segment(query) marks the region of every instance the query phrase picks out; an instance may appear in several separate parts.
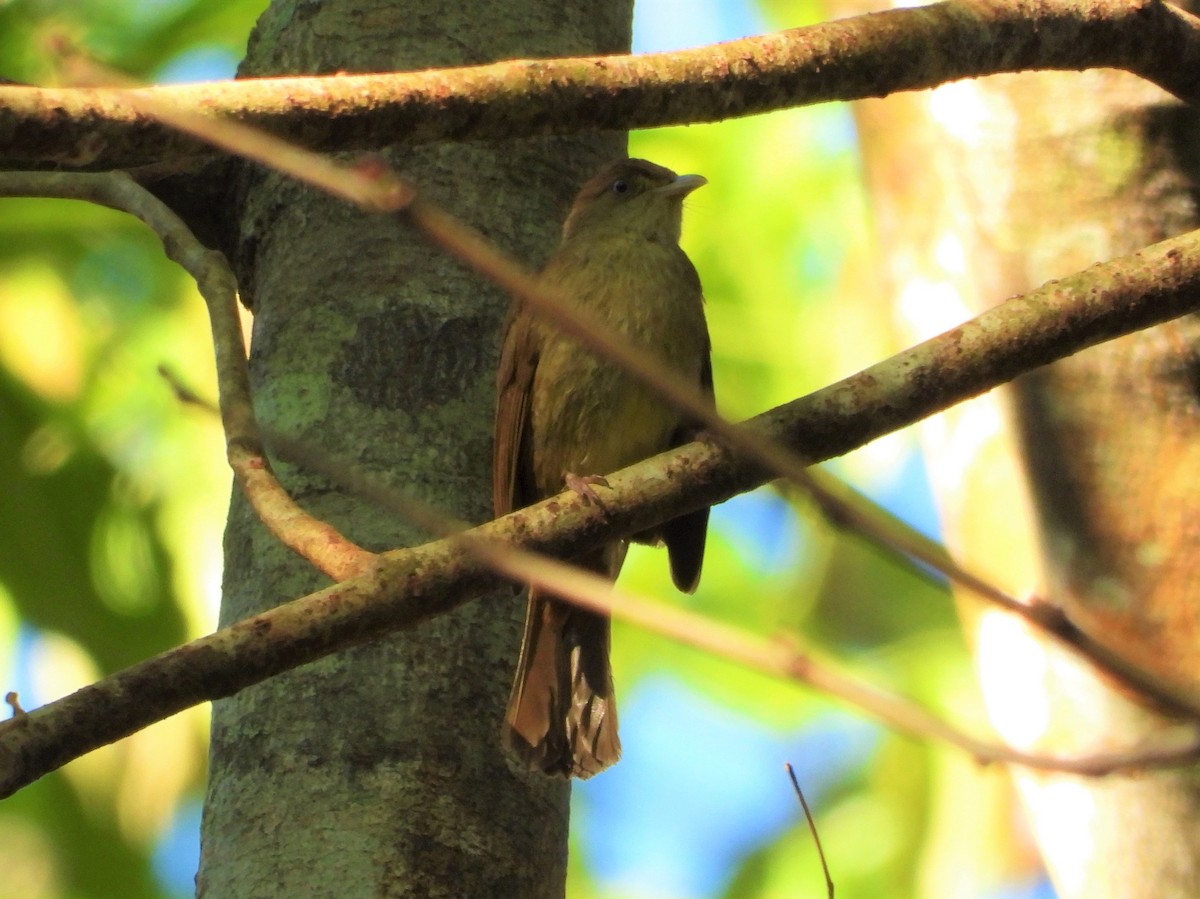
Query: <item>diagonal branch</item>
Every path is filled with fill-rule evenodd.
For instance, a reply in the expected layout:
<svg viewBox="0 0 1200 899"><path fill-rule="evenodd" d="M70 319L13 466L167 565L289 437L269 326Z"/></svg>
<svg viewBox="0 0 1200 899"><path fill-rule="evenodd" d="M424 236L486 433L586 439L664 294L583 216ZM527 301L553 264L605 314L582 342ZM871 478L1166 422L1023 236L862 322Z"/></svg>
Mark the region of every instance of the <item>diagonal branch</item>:
<svg viewBox="0 0 1200 899"><path fill-rule="evenodd" d="M412 144L616 130L712 121L829 101L846 101L932 87L957 79L1036 69L1120 68L1142 76L1189 102L1200 99L1200 24L1196 18L1159 0L952 0L926 7L897 9L689 50L648 55L509 61L481 66L407 73L259 79L143 90L182 112L232 116L323 151L378 147L382 134L391 142ZM0 165L7 167L125 168L212 154L212 149L149 118L123 92L0 86Z"/></svg>
<svg viewBox="0 0 1200 899"><path fill-rule="evenodd" d="M1200 722L1194 720L1161 739L1111 752L1059 757L1029 753L971 735L906 698L874 686L800 648L790 639L768 640L677 606L627 592L603 577L572 564L472 534L468 526L340 463L316 447L267 431L268 443L280 457L320 473L380 507L395 511L431 533L448 537L470 556L482 560L493 571L515 582L533 585L596 612L621 619L647 630L777 677L803 683L849 705L900 732L917 738L940 740L969 754L980 763L1005 763L1040 770L1101 777L1115 772L1177 766L1200 759Z"/></svg>
<svg viewBox="0 0 1200 899"><path fill-rule="evenodd" d="M464 552L456 538L389 553L380 568L289 603L162 654L0 726L0 797L8 794L75 757L197 703L226 696L283 671L439 615L494 588L501 581L484 560ZM1200 233L1166 241L1012 300L963 325L837 383L751 420L748 426L782 441L813 461L835 456L1008 381L1021 373L1099 342L1194 311L1200 303ZM474 538L509 542L554 556L588 547L756 487L769 477L763 467L710 442L696 442L612 475L604 510L568 493L472 530ZM1196 719L1200 708L1184 690L1133 671L1165 706Z"/></svg>

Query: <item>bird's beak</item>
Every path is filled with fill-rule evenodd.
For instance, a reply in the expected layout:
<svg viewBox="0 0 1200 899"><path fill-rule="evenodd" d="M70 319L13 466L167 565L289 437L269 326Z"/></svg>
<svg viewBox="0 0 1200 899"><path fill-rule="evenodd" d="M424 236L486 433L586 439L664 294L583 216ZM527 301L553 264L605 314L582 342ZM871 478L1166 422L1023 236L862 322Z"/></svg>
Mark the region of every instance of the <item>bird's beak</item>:
<svg viewBox="0 0 1200 899"><path fill-rule="evenodd" d="M663 196L675 196L682 197L707 184L707 179L700 175L694 174L678 175L672 182L657 188L653 191Z"/></svg>

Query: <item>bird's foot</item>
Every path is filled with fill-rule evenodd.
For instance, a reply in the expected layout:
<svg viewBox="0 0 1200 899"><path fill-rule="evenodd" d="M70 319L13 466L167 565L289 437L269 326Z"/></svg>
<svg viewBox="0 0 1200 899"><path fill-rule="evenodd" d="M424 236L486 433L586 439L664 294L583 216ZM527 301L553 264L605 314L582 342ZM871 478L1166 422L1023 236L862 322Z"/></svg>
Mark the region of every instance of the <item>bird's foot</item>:
<svg viewBox="0 0 1200 899"><path fill-rule="evenodd" d="M602 506L601 498L592 485L597 485L608 488L609 484L603 476L597 475L580 476L568 471L564 478L567 487L581 496Z"/></svg>

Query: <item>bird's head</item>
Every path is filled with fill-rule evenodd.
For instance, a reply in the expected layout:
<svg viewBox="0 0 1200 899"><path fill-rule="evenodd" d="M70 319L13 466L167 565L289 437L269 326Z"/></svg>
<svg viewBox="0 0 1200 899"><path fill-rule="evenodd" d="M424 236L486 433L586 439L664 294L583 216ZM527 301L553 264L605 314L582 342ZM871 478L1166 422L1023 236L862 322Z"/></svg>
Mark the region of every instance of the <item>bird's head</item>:
<svg viewBox="0 0 1200 899"><path fill-rule="evenodd" d="M700 175L677 175L669 169L641 159L623 159L608 165L584 185L574 202L563 228L563 241L569 240L582 234L598 234L609 232L640 236L664 243L678 243L681 231L683 198L708 182Z"/></svg>

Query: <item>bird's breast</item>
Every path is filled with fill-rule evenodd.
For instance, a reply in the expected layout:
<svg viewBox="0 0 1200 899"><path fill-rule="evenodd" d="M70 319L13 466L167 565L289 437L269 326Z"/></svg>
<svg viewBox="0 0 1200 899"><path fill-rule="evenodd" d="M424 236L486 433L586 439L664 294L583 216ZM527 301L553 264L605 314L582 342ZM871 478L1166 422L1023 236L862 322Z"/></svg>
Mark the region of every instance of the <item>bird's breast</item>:
<svg viewBox="0 0 1200 899"><path fill-rule="evenodd" d="M546 326L533 386L530 421L534 471L540 493L559 491L565 471L581 475L608 473L668 448L683 415L609 362ZM561 254L547 266L543 278L592 313L611 331L693 383L699 383L709 345L698 278L686 255L677 247L643 241L596 245L576 254Z"/></svg>

